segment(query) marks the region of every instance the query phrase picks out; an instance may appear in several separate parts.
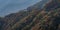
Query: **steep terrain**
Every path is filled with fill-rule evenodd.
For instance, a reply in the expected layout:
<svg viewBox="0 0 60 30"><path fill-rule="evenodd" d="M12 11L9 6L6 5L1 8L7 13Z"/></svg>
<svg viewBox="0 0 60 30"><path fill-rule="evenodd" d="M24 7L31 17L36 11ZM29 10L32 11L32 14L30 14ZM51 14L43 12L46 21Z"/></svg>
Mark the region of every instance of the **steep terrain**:
<svg viewBox="0 0 60 30"><path fill-rule="evenodd" d="M21 11L17 13L13 13L6 16L4 18L0 18L0 30L60 30L60 0L51 0L51 1L49 1L48 3L44 3L45 4L44 7L39 9L40 5L39 6L37 5L36 6L38 6L38 7L32 6L32 9L30 7L28 11ZM39 4L39 3L38 4ZM31 11L30 10L31 10ZM30 12L29 12L30 11Z"/></svg>

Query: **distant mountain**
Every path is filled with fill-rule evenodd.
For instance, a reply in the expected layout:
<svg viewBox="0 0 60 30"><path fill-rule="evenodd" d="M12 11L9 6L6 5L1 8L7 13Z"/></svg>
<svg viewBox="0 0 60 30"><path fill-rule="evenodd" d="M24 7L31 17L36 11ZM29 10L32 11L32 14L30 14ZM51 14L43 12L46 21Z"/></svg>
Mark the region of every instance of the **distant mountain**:
<svg viewBox="0 0 60 30"><path fill-rule="evenodd" d="M60 30L60 0L51 0L46 2L45 0L43 0L42 2L45 1L42 5L44 5L44 6L41 6L39 3L41 2L38 3L38 4L33 5L34 6L28 7L29 8L28 11L27 10L26 11L24 10L16 13L13 13L8 15L1 19L1 21L0 21L0 30ZM43 7L43 8L40 8L40 7ZM36 8L35 5L37 6ZM39 4L39 5L38 4ZM45 4L45 5L44 4ZM30 11L31 10L31 11Z"/></svg>

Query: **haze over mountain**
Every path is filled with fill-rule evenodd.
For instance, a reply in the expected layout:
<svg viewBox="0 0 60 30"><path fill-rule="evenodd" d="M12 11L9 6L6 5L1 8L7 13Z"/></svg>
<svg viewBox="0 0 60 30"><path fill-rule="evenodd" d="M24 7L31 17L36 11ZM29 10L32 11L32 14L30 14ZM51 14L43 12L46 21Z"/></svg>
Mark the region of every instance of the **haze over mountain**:
<svg viewBox="0 0 60 30"><path fill-rule="evenodd" d="M5 16L11 13L18 12L20 10L25 9L30 6L42 0L0 0L0 16Z"/></svg>

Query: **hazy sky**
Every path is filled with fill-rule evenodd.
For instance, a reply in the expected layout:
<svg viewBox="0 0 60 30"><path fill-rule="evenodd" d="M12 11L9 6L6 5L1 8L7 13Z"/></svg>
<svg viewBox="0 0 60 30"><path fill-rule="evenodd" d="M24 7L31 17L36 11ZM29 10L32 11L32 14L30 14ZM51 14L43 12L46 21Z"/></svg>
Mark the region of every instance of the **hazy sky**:
<svg viewBox="0 0 60 30"><path fill-rule="evenodd" d="M40 1L41 0L0 0L0 16L4 16L9 14L12 13L19 11L19 10L27 8L27 7L32 5Z"/></svg>

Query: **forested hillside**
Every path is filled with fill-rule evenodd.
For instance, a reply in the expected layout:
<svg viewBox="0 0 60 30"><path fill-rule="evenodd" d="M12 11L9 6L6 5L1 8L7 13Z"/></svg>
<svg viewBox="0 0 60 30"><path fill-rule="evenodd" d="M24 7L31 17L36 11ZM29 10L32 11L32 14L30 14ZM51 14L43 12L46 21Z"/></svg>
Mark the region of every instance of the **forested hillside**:
<svg viewBox="0 0 60 30"><path fill-rule="evenodd" d="M44 0L41 2L45 2L43 4L41 3L40 2L28 8L27 9L26 11L24 10L17 13L13 13L8 15L3 18L0 18L0 30L60 30L60 0L52 0L46 1L48 0L44 1ZM45 6L40 6L43 5ZM39 5L39 3L40 3L40 4ZM35 5L36 5L36 6L35 7ZM43 7L43 8L42 9L42 7Z"/></svg>

